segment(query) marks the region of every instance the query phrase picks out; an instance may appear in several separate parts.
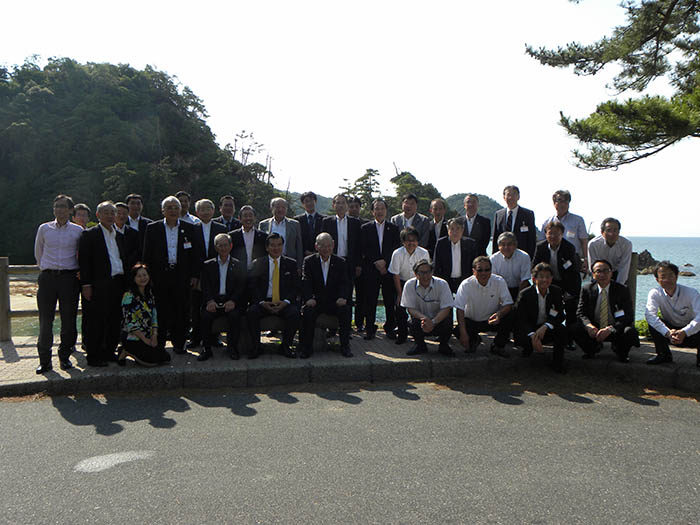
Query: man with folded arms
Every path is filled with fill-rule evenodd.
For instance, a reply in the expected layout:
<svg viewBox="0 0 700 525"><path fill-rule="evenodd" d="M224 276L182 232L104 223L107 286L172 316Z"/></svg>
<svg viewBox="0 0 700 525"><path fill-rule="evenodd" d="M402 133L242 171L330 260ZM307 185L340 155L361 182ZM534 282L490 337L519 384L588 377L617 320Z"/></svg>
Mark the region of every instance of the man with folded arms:
<svg viewBox="0 0 700 525"><path fill-rule="evenodd" d="M204 264L201 276L202 293L201 333L204 349L198 357L198 361L204 361L212 357L212 324L216 318L224 316L227 322L227 351L230 358L235 360L240 358L237 346L240 332L240 322L244 306L243 300L246 294L246 268L244 263L230 256L232 246L231 239L227 233L219 232L214 239L214 246L218 257L207 260Z"/></svg>
<svg viewBox="0 0 700 525"><path fill-rule="evenodd" d="M481 342L480 332L491 332L496 331L496 336L489 352L502 357L510 357L504 346L509 338L513 322L512 310L513 306L513 301L505 281L502 277L492 274L491 262L487 256L477 256L473 262L473 275L461 283L457 292L454 303L456 309L459 329L459 340L467 353L474 353Z"/></svg>
<svg viewBox="0 0 700 525"><path fill-rule="evenodd" d="M519 295L516 305L516 318L514 331L515 343L523 348L522 352L523 358L531 355L533 351L543 352L543 344L553 343L554 349L552 366L555 371L561 373L565 373L564 360L564 351L567 340L567 335L563 323L565 317L562 289L552 284L553 275L551 266L547 263L538 263L532 270L533 285L522 290Z"/></svg>
<svg viewBox="0 0 700 525"><path fill-rule="evenodd" d="M411 317L410 326L410 332L416 344L414 348L408 351L407 355L418 355L428 351L425 341L425 335L437 335L439 342L439 352L444 355L455 356L448 343L452 330L452 317L451 313L453 304L452 293L447 282L442 279L433 276L433 269L429 260L424 259L416 262L413 266L414 277L406 281L401 298L401 306L407 310Z"/></svg>
<svg viewBox="0 0 700 525"><path fill-rule="evenodd" d="M669 346L669 342L675 346L697 348L696 364L700 368L700 294L696 289L676 284L679 271L678 267L668 261L662 261L654 268L654 274L659 286L651 290L648 295L645 315L655 347L657 355L646 362L650 365L659 364L673 361Z"/></svg>

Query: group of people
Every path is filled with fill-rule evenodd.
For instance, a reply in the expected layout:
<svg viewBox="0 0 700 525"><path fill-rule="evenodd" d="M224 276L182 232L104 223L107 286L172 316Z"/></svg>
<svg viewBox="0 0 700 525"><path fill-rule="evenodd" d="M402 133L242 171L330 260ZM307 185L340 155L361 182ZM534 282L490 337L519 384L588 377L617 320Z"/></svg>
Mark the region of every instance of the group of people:
<svg viewBox="0 0 700 525"><path fill-rule="evenodd" d="M38 227L34 251L40 270L37 298L40 322L38 375L51 370L52 329L57 301L61 317L60 368L69 369L77 338L76 320L79 297L82 304L82 335L88 366L103 367L113 360L122 365L127 357L148 366L170 361L165 342L170 340L175 354L199 348L198 361L211 358L219 337L212 328L217 318L224 318L227 337L227 356L239 360L239 337L244 321L253 341L247 358L260 356L261 320L272 315L280 320L281 353L290 358L310 358L318 316L325 314L336 318L342 356L350 357L351 321L367 341L377 336L376 308L381 291L385 316L383 332L399 346L411 336L415 344L406 354L415 355L427 352L426 337L437 338L439 353L453 356L450 338L454 335L467 353L477 352L483 332L496 332L489 352L506 358L511 337L524 356L543 351L543 344L553 344L553 370L565 372L564 349L582 348L584 358L593 358L608 341L620 362L627 362L631 347L639 346L632 299L626 286L633 244L620 235L620 221L611 217L601 222L601 235L589 241L583 218L570 212L571 193L561 190L553 194L555 213L542 224L540 239L533 212L519 205L520 193L516 186L506 186L502 195L506 205L491 220L479 214L479 196L468 193L464 199L464 216L446 220L447 203L439 198L430 202L431 219L417 212L418 200L412 193L401 197L402 212L388 219L386 202L380 197L371 202L372 221L360 218L361 200L341 193L332 198L333 215L324 216L316 210L317 198L312 191L300 195L304 213L287 218L288 202L279 196L270 202L270 217L258 222L256 210L247 204L236 213L235 199L228 194L219 200L219 217L211 199L197 200L190 214L191 196L183 190L161 202L162 219L152 221L142 216L143 198L132 193L122 202L103 201L96 208L97 226L87 227L91 209L63 194L54 198L54 220ZM654 270L659 286L649 294L646 315L657 352L648 364L671 362L670 344L697 348L700 368L700 293L677 283L678 267L665 260Z"/></svg>

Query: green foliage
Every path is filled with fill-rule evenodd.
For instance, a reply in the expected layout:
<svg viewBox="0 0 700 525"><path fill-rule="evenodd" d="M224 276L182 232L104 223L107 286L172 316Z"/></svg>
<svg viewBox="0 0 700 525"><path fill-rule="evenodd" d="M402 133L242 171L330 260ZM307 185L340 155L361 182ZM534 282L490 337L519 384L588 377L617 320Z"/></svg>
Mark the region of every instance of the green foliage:
<svg viewBox="0 0 700 525"><path fill-rule="evenodd" d="M640 338L650 339L651 337L648 324L646 320L643 319L635 321L635 327L637 330Z"/></svg>
<svg viewBox="0 0 700 525"><path fill-rule="evenodd" d="M478 213L486 218L493 219L495 212L503 207L495 200L485 195L476 193L479 199L479 208ZM464 216L465 212L463 203L467 193L459 193L450 196L446 199L450 207L457 210L459 216Z"/></svg>
<svg viewBox="0 0 700 525"><path fill-rule="evenodd" d="M191 191L195 199L205 196L218 203L219 197L230 192L239 203L249 202L266 211L274 190L269 181L271 174L264 165L241 163L229 149L220 149L205 121L207 114L203 103L189 88L180 86L175 78L149 67L139 71L127 65L80 63L67 58L53 59L42 69L31 60L20 66L0 69L0 193L3 201L0 207L0 221L6 225L6 234L0 237L0 254L9 254L12 263L33 263L33 238L38 224L52 218L51 203L57 193L68 193L77 202L88 202L92 208L103 199L122 200L130 192L143 194L145 202L144 214L154 219L160 216L160 199L181 189Z"/></svg>
<svg viewBox="0 0 700 525"><path fill-rule="evenodd" d="M349 195L358 197L362 200L361 216L364 218L371 218L370 206L373 200L381 195L379 188L380 183L378 179L380 175L378 170L368 168L365 173L352 183L344 179L345 184L340 186L341 191Z"/></svg>
<svg viewBox="0 0 700 525"><path fill-rule="evenodd" d="M594 75L608 65L615 64L619 69L611 86L620 93L628 90L643 91L657 78L666 77L677 92L671 97L648 96L623 102L611 101L599 104L595 112L585 119L577 120L562 115L560 124L572 135L578 138L586 147L586 151L574 150L578 166L590 170L613 168L648 157L688 137L700 137L700 27L699 23L700 5L696 0L646 0L641 2L629 0L620 5L626 10L627 24L614 29L612 35L590 45L571 43L553 50L526 45L526 52L544 64L555 67L573 66L576 75Z"/></svg>

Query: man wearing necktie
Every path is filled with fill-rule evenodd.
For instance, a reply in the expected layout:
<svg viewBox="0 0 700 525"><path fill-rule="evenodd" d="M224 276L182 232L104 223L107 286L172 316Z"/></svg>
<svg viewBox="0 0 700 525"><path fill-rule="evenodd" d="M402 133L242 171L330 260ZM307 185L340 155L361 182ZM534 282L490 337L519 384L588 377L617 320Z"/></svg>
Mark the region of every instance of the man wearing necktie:
<svg viewBox="0 0 700 525"><path fill-rule="evenodd" d="M325 217L316 211L317 197L314 192L309 191L304 193L300 196L300 200L306 212L294 217L301 225L301 233L304 257L305 257L315 252L315 241L316 237L322 230L322 224Z"/></svg>
<svg viewBox="0 0 700 525"><path fill-rule="evenodd" d="M598 260L592 265L594 282L586 284L581 290L577 311L578 325L575 332L575 340L584 352L584 359L592 358L601 350L603 342L610 341L619 361L625 363L629 361L628 354L632 346L640 347L638 334L634 324L634 311L628 288L623 285L612 280L612 266L607 260Z"/></svg>
<svg viewBox="0 0 700 525"><path fill-rule="evenodd" d="M509 185L504 188L503 197L507 208L498 210L494 217L494 230L492 240L492 253L498 252L498 237L505 231L510 231L516 236L517 244L519 248L528 253L531 259L534 257L535 249L537 238L537 229L535 225L534 212L519 205L520 192L517 186Z"/></svg>
<svg viewBox="0 0 700 525"><path fill-rule="evenodd" d="M213 219L213 221L223 224L226 228L226 232L230 232L241 227L241 222L235 218L235 210L236 210L234 197L230 195L226 195L220 198L220 204L219 208L221 215Z"/></svg>

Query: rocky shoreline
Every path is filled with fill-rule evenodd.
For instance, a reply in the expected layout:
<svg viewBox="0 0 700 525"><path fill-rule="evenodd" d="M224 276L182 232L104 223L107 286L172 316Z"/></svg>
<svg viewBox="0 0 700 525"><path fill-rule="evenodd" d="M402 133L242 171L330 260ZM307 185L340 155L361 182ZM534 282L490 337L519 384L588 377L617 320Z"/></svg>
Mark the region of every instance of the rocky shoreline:
<svg viewBox="0 0 700 525"><path fill-rule="evenodd" d="M654 267L660 262L656 260L648 250L644 250L638 255L637 268L637 275L646 275L653 274ZM697 275L687 268L693 268L693 265L689 263L682 264L682 269L679 273L680 276L685 276L692 277Z"/></svg>

